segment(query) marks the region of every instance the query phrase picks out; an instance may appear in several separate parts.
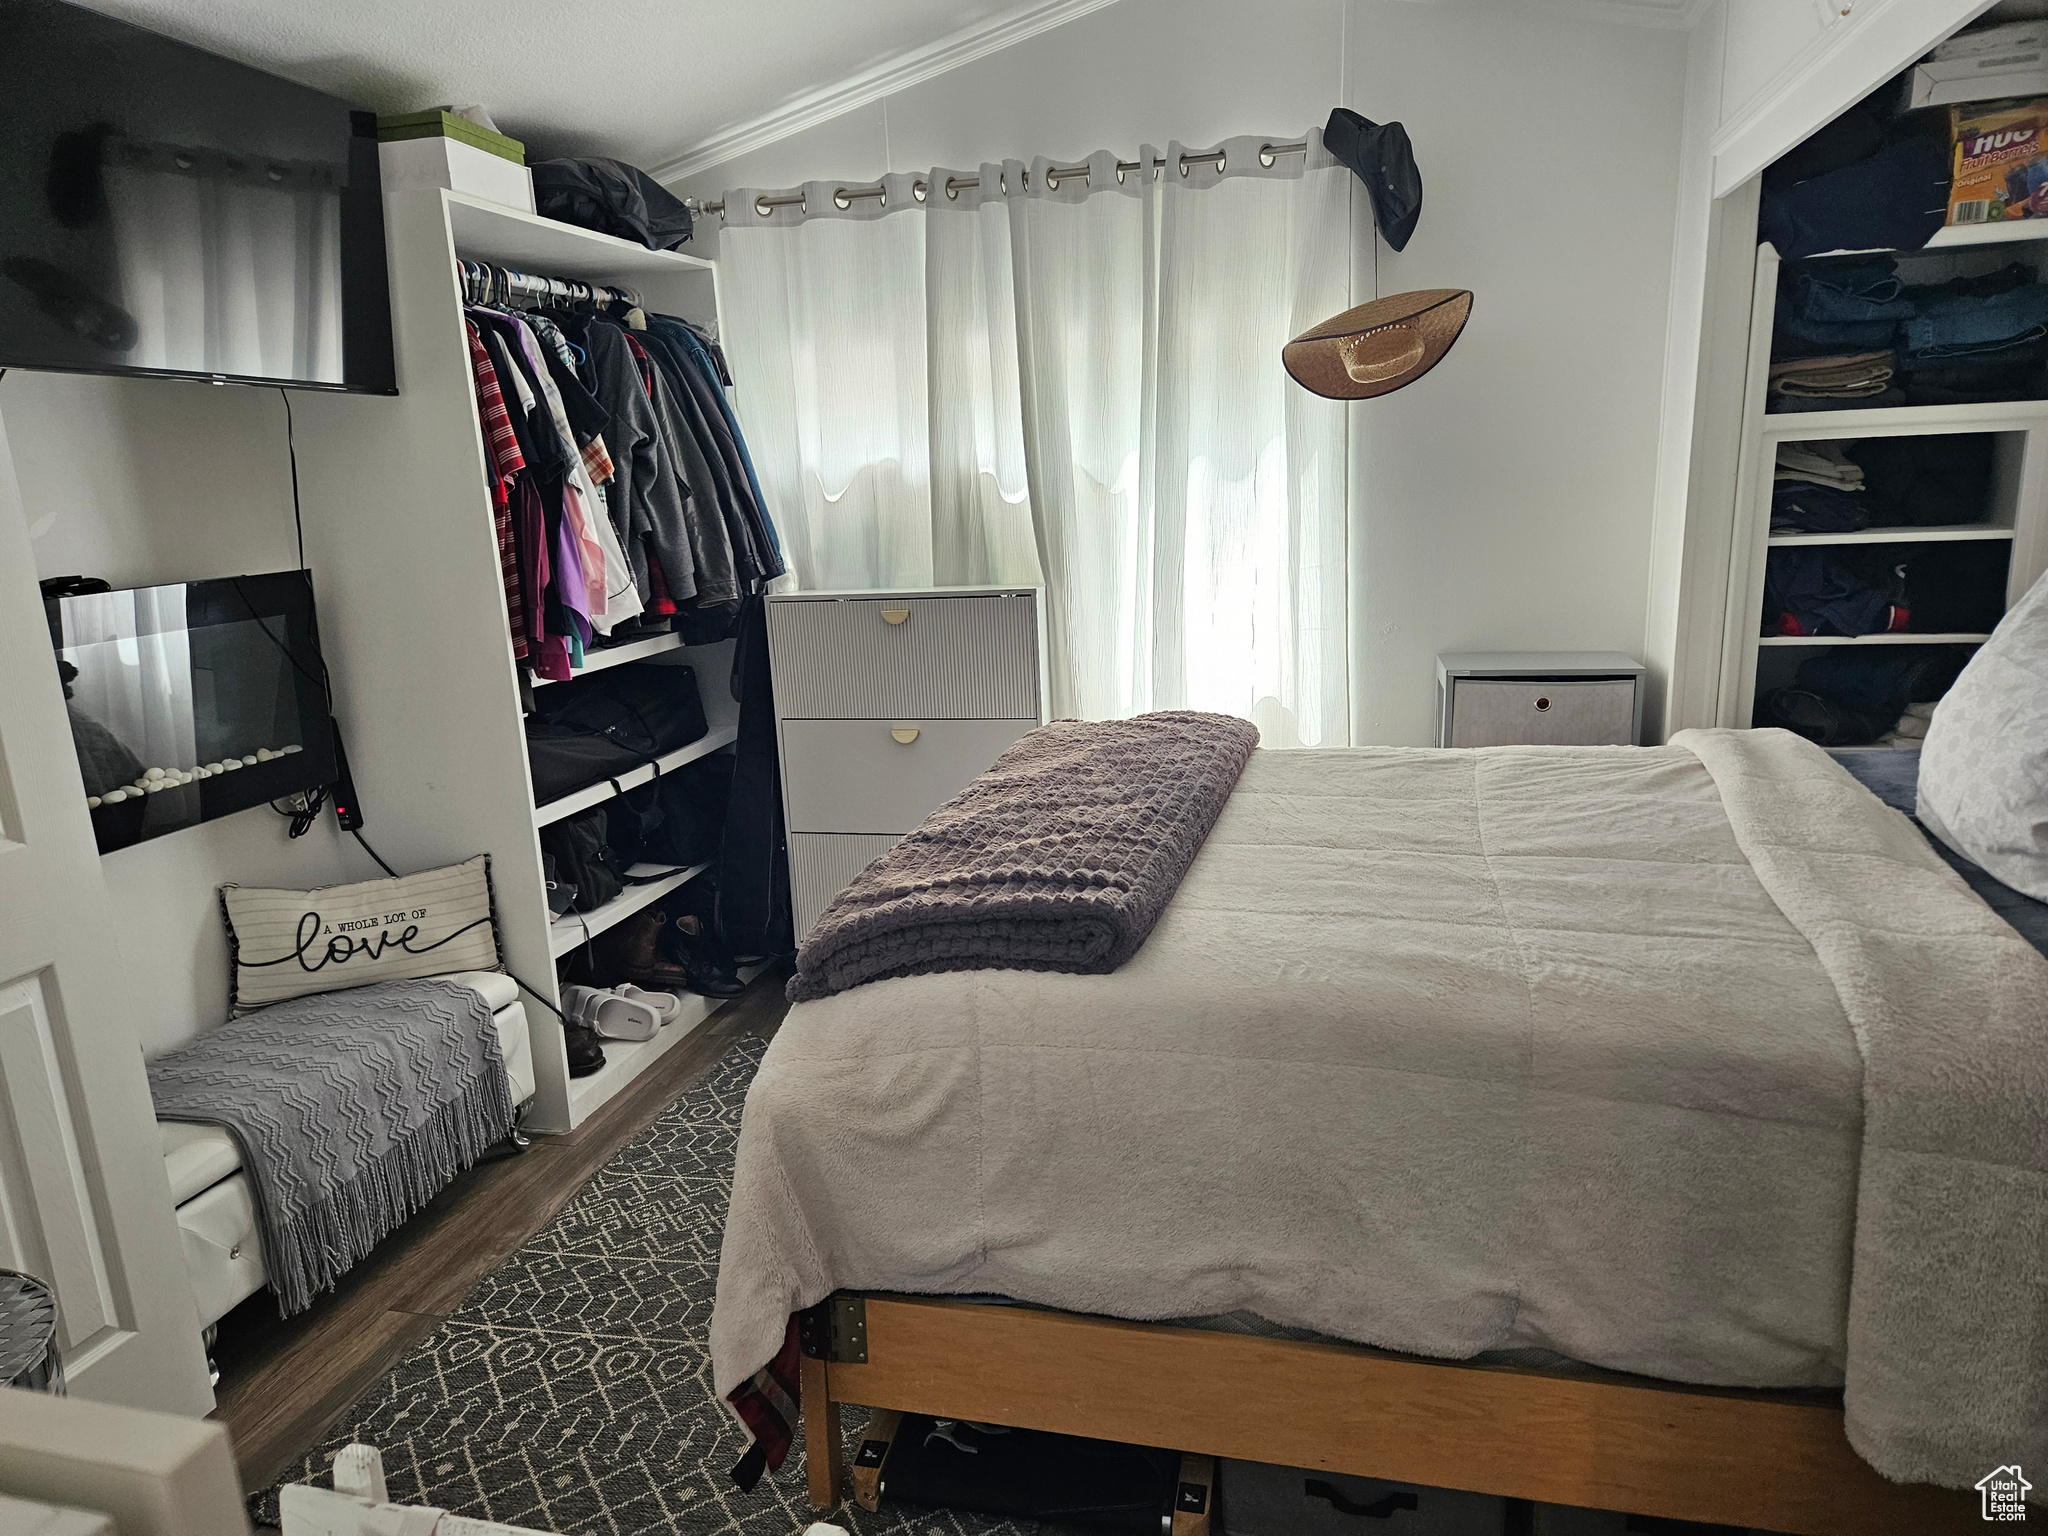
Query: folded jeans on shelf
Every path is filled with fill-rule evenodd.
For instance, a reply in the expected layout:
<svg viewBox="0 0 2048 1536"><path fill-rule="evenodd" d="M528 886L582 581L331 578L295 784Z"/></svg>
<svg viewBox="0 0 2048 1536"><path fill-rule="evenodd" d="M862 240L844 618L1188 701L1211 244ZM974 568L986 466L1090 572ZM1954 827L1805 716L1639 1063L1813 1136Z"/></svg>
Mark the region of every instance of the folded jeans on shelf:
<svg viewBox="0 0 2048 1536"><path fill-rule="evenodd" d="M1952 294L1933 298L1919 305L1919 313L1903 322L1900 332L1903 351L1909 361L1925 361L1980 356L2048 338L2048 285L2033 284L1986 296Z"/></svg>
<svg viewBox="0 0 2048 1536"><path fill-rule="evenodd" d="M1833 342L1845 348L1889 345L1899 325L1918 311L1897 274L1896 263L1888 256L1855 260L1786 265L1781 276L1776 321L1778 328L1798 338L1817 343Z"/></svg>

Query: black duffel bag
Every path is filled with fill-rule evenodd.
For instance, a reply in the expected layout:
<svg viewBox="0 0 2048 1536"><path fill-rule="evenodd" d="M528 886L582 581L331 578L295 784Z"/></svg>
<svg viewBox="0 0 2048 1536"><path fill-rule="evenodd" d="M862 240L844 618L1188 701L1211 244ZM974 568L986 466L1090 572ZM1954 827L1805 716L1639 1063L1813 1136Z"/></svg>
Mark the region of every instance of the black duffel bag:
<svg viewBox="0 0 2048 1536"><path fill-rule="evenodd" d="M638 662L536 691L536 713L526 720L527 745L537 806L651 763L703 737L708 729L693 667Z"/></svg>
<svg viewBox="0 0 2048 1536"><path fill-rule="evenodd" d="M609 838L612 846L634 861L680 867L707 864L718 857L732 786L734 759L727 753L712 753L661 776L653 785L640 787L610 802Z"/></svg>
<svg viewBox="0 0 2048 1536"><path fill-rule="evenodd" d="M546 826L539 830L544 862L553 862L556 882L567 887L571 895L568 906L581 913L595 910L622 893L624 868L607 844L605 807L597 807Z"/></svg>

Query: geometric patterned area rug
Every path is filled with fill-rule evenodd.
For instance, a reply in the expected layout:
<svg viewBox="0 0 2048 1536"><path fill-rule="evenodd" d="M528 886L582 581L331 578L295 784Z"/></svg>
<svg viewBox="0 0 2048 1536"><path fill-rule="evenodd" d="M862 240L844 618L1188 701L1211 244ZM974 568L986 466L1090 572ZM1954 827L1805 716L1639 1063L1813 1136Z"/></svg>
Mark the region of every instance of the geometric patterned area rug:
<svg viewBox="0 0 2048 1536"><path fill-rule="evenodd" d="M600 1169L552 1222L472 1292L462 1307L342 1415L328 1440L283 1480L328 1482L334 1453L355 1440L380 1449L392 1499L562 1535L794 1536L815 1519L805 1500L800 1440L783 1467L743 1494L727 1474L746 1449L746 1438L713 1393L706 1340L743 1100L766 1045L744 1034L713 1069ZM873 1515L847 1504L829 1518L861 1536L1033 1536L1050 1528L953 1512L887 1508ZM251 1499L252 1519L277 1525L275 1489Z"/></svg>

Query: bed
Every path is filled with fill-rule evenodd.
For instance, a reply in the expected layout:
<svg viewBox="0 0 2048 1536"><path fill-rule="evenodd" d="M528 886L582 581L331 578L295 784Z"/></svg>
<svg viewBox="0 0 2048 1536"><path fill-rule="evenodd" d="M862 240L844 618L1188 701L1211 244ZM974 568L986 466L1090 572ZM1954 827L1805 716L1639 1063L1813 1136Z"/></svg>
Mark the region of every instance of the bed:
<svg viewBox="0 0 2048 1536"><path fill-rule="evenodd" d="M1661 749L1342 750L1256 754L1145 948L1107 977L981 970L880 981L791 1009L748 1098L711 1333L718 1391L738 1389L784 1348L790 1315L811 1309L801 1369L814 1502L838 1496L837 1402L957 1416L1542 1500L1795 1532L1940 1530L1974 1519L1974 1502L1949 1492L2004 1463L2048 1455L2040 1340L2048 961L1959 881L1914 828L1817 749L1781 732L1690 732ZM1249 1312L1294 1334L1281 1339L1163 1325L1191 1317Z"/></svg>

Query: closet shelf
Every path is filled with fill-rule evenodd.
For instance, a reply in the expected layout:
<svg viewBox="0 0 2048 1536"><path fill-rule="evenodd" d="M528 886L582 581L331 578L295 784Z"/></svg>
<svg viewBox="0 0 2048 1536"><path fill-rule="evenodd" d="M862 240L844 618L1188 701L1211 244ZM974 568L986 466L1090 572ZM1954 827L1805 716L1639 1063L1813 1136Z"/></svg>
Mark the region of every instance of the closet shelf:
<svg viewBox="0 0 2048 1536"><path fill-rule="evenodd" d="M1761 435L1766 442L1864 438L1874 436L2024 430L2048 425L2048 399L1957 405L1883 407L1829 411L1764 413L1761 418Z"/></svg>
<svg viewBox="0 0 2048 1536"><path fill-rule="evenodd" d="M2044 240L2048 240L2048 219L2031 218L2020 220L1991 222L1975 225L1944 226L1918 251L1887 247L1849 249L1843 248L1817 253L1814 259L1828 259L1878 255L1915 255L1923 251L1933 251Z"/></svg>
<svg viewBox="0 0 2048 1536"><path fill-rule="evenodd" d="M2016 537L2014 528L1987 524L1942 525L1882 527L1847 533L1815 533L1771 534L1767 541L1770 547L1785 547L2012 540Z"/></svg>
<svg viewBox="0 0 2048 1536"><path fill-rule="evenodd" d="M709 868L709 863L671 870L658 879L626 886L619 896L587 913L569 913L553 920L550 933L551 954L558 959L687 883ZM629 868L628 874L650 874L668 866L636 864Z"/></svg>
<svg viewBox="0 0 2048 1536"><path fill-rule="evenodd" d="M657 655L682 648L683 636L671 632L616 646L587 651L584 665L573 672L570 680L615 666L644 660ZM557 680L533 677L530 684L536 688L550 685Z"/></svg>
<svg viewBox="0 0 2048 1536"><path fill-rule="evenodd" d="M704 258L667 251L654 251L630 241L531 214L454 191L446 191L443 198L456 252L460 257L558 277L638 287L645 279L713 271L713 263Z"/></svg>
<svg viewBox="0 0 2048 1536"><path fill-rule="evenodd" d="M1764 647L1801 646L1806 647L1896 645L1981 644L1990 638L1989 633L1955 632L1889 632L1852 637L1838 636L1763 636L1758 643Z"/></svg>
<svg viewBox="0 0 2048 1536"><path fill-rule="evenodd" d="M573 1117L580 1122L652 1066L671 1049L690 1036L693 1030L721 1006L724 1000L706 998L691 992L676 993L682 1004L679 1018L645 1042L603 1041L606 1064L594 1075L568 1081L568 1102ZM751 981L764 967L757 965L744 967L738 972L742 980Z"/></svg>
<svg viewBox="0 0 2048 1536"><path fill-rule="evenodd" d="M651 782L660 773L666 773L736 742L737 725L715 728L698 740L658 759L655 765L643 765L587 788L548 802L534 811L534 826L542 827L606 802L621 792Z"/></svg>

